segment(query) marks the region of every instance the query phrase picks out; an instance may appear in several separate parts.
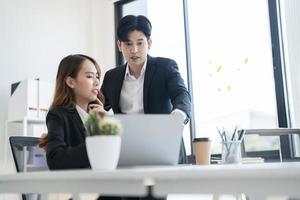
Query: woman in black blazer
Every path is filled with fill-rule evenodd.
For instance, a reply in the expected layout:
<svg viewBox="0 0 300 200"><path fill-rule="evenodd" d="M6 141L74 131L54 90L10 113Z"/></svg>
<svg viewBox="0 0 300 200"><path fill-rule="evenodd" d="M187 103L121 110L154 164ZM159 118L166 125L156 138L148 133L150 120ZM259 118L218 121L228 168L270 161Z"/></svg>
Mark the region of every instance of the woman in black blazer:
<svg viewBox="0 0 300 200"><path fill-rule="evenodd" d="M103 115L107 112L103 108L104 97L100 91L100 83L99 79L100 75L100 70L99 66L94 59L84 55L76 54L78 55L70 55L66 57L60 62L58 71L57 73L54 99L46 117L46 123L48 130L48 134L42 137L40 141L40 147L45 148L48 166L50 170L61 169L90 168L90 164L88 159L85 142L84 127L83 122L88 115L89 111L96 111ZM144 198L126 197L114 197L100 196L97 200L138 200Z"/></svg>
<svg viewBox="0 0 300 200"><path fill-rule="evenodd" d="M90 164L87 155L85 143L85 139L83 122L88 115L88 110L95 110L104 113L103 104L103 96L100 91L100 68L96 61L92 58L84 55L76 54L78 55L70 55L62 59L59 65L56 80L55 92L53 101L46 118L46 123L48 130L48 135L42 138L40 146L46 146L46 152L47 162L50 169L62 169L85 168L90 168Z"/></svg>

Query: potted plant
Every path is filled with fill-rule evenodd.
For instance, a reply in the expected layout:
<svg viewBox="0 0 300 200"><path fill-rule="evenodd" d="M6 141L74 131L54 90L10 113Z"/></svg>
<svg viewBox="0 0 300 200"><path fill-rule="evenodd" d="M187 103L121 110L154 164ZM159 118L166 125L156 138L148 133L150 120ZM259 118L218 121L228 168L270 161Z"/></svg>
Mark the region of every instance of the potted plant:
<svg viewBox="0 0 300 200"><path fill-rule="evenodd" d="M122 127L119 121L113 117L109 117L105 116L101 117L98 113L94 112L95 113L91 113L84 125L85 125L86 143L87 152L88 156L92 169L116 169L117 164L119 159L121 144L121 137L120 135L122 131Z"/></svg>

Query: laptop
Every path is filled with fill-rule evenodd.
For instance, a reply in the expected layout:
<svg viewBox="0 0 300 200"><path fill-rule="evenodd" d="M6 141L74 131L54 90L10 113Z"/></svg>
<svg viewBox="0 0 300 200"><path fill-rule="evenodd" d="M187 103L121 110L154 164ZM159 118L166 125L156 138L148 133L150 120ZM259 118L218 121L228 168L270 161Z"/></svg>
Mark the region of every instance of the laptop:
<svg viewBox="0 0 300 200"><path fill-rule="evenodd" d="M113 115L122 123L123 130L121 144L121 149L118 167L146 166L153 165L175 165L178 163L180 146L184 125L181 117L177 115L161 114L130 114L125 115Z"/></svg>

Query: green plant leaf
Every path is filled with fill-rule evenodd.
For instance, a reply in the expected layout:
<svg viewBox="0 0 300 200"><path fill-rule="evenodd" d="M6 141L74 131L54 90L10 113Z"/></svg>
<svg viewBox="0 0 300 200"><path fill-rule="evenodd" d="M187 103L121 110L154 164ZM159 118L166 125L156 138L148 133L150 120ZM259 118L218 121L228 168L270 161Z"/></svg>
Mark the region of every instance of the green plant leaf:
<svg viewBox="0 0 300 200"><path fill-rule="evenodd" d="M90 114L84 125L85 127L85 133L86 137L100 135L117 135L121 134L122 130L122 127L119 121L112 117L105 117L101 118L99 114L95 112Z"/></svg>

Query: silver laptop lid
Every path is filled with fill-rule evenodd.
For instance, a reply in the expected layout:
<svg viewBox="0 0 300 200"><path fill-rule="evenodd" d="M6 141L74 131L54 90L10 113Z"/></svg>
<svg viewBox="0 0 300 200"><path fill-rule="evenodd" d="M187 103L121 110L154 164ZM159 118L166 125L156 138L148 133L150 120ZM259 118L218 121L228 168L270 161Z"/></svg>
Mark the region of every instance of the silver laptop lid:
<svg viewBox="0 0 300 200"><path fill-rule="evenodd" d="M181 117L177 115L159 114L133 114L129 115L115 115L116 118L119 119L123 127L123 131L121 145L121 150L118 167L149 165L174 165L178 163L181 139L183 131L184 125Z"/></svg>

